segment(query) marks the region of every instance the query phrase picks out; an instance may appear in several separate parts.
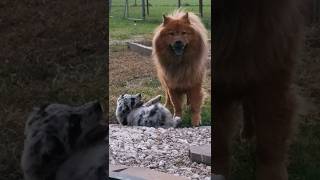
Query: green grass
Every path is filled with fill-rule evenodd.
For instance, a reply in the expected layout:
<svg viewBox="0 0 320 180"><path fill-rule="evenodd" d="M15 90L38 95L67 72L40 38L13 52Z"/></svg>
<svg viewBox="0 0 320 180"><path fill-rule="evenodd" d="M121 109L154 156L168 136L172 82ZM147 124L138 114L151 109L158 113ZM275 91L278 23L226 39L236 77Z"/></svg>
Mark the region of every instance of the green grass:
<svg viewBox="0 0 320 180"><path fill-rule="evenodd" d="M320 176L320 140L319 136L320 132L320 123L319 118L315 119L308 119L315 122L311 124L305 121L300 121L300 126L296 135L292 143L291 148L289 152L289 164L288 168L289 180L318 180ZM244 144L237 141L233 144L232 171L232 180L251 180L255 179L255 145L252 143ZM300 118L304 118L302 115Z"/></svg>
<svg viewBox="0 0 320 180"><path fill-rule="evenodd" d="M208 98L204 101L203 107L202 105L201 118L201 125L206 126L211 126L211 100L212 99ZM182 121L182 126L185 127L190 127L191 125L191 112L190 107L186 107L188 108L184 108L184 109L182 117L183 123Z"/></svg>
<svg viewBox="0 0 320 180"><path fill-rule="evenodd" d="M150 12L149 16L146 16L146 21L134 21L123 18L124 10L124 0L118 0L112 2L111 12L110 16L109 27L110 33L109 35L111 40L119 40L130 39L136 36L151 37L153 31L162 21L162 15L167 14L171 12L177 8L177 1L165 0L152 0L151 3ZM210 32L211 26L211 1L207 0L204 0L204 4L203 9L204 13L203 22ZM134 0L129 0L130 7L129 10L129 16L133 18L141 18L141 1L137 0L137 6L131 6L134 5ZM199 9L197 1L191 0L182 0L182 6L185 10L190 11L197 13L199 12Z"/></svg>
<svg viewBox="0 0 320 180"><path fill-rule="evenodd" d="M20 1L2 0L1 4L6 5L1 10L1 22L4 26L0 34L1 43L0 58L0 160L0 180L22 180L21 162L20 158L23 150L24 134L24 127L28 116L32 109L48 103L64 103L72 105L78 105L97 99L104 103L106 94L106 46L103 42L105 31L106 6L104 1L96 1L88 3L84 0L76 1L69 0L61 1Z"/></svg>
<svg viewBox="0 0 320 180"><path fill-rule="evenodd" d="M320 132L320 121L319 123L320 118L315 119L311 120L316 122L310 124L310 122L304 121L300 124L299 132L293 144L290 152L292 155L290 156L291 160L291 163L289 167L289 172L291 172L291 180L318 180L320 176L320 136L319 138Z"/></svg>
<svg viewBox="0 0 320 180"><path fill-rule="evenodd" d="M141 93L145 102L158 95L162 95L161 103L164 104L165 100L165 96L161 88L160 83L157 78L139 78L135 80L133 80L130 82L125 82L116 86L111 85L110 91L110 95L113 96L113 94L125 94L123 93L134 94ZM202 121L202 125L205 125L210 126L211 124L211 103L210 98L207 98L204 103L201 114ZM191 125L191 112L189 107L184 106L183 110L184 108L182 119L183 120L182 125L184 127L190 127ZM115 103L111 103L113 104L111 108L111 113L115 111ZM132 87L134 83L136 86Z"/></svg>

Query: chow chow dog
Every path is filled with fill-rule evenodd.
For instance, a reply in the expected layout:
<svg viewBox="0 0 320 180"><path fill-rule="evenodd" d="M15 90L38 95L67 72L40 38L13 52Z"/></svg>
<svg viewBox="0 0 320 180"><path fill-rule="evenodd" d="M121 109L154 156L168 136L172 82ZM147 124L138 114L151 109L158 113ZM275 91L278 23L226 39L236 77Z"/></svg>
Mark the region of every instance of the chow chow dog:
<svg viewBox="0 0 320 180"><path fill-rule="evenodd" d="M207 31L200 19L194 13L178 10L167 16L164 15L162 24L156 28L153 39L153 57L157 71L158 76L166 95L166 106L170 109L174 109L174 116L182 117L182 100L184 93L187 97L187 103L191 106L192 118L192 126L199 126L201 119L200 115L203 98L202 83L205 72L208 59L208 44Z"/></svg>
<svg viewBox="0 0 320 180"><path fill-rule="evenodd" d="M230 178L231 141L239 118L236 113L241 105L244 120L241 135L242 139L250 139L255 136L256 148L256 180L288 180L288 175L286 167L287 153L293 128L296 105L295 95L291 86L295 61L302 37L302 18L300 14L299 5L295 0L263 0L259 1L251 0L240 1L216 0L214 4L213 15L214 19L213 24L214 44L213 53L214 71L213 88L213 147L212 151L213 155L214 173L224 175L226 179Z"/></svg>

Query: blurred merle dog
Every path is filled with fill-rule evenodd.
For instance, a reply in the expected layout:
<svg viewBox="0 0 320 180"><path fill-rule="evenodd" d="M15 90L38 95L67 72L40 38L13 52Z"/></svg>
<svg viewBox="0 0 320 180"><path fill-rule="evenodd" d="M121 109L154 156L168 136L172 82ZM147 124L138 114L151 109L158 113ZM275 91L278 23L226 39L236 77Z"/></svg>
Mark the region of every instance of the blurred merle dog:
<svg viewBox="0 0 320 180"><path fill-rule="evenodd" d="M43 106L35 109L30 115L27 121L25 129L25 136L24 149L21 164L25 180L63 180L67 179L72 180L82 180L86 179L95 180L106 179L107 161L107 126L102 124L103 116L103 111L99 102L95 101L76 107L60 104L52 104Z"/></svg>

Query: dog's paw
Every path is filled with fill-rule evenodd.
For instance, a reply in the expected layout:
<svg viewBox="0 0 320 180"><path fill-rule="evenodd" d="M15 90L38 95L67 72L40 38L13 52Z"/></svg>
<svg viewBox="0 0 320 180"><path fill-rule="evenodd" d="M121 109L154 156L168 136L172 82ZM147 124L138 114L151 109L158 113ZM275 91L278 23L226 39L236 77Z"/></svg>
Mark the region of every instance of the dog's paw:
<svg viewBox="0 0 320 180"><path fill-rule="evenodd" d="M175 125L173 126L176 127L180 127L182 123L182 121L181 117L177 116L174 116L173 119Z"/></svg>

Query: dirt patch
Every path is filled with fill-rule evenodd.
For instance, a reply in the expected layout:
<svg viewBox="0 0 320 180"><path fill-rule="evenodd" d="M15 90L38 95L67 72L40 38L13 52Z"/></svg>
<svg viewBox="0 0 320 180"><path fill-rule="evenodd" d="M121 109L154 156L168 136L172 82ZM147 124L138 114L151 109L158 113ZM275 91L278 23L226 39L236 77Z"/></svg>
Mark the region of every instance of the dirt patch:
<svg viewBox="0 0 320 180"><path fill-rule="evenodd" d="M151 57L143 56L131 51L125 46L119 46L121 47L114 48L110 50L109 61L109 83L111 86L114 85L118 85L124 82L125 82L141 77L156 77L156 73Z"/></svg>
<svg viewBox="0 0 320 180"><path fill-rule="evenodd" d="M116 47L111 47L110 51L109 60L109 123L116 123L114 112L116 107L116 100L120 94L129 93L136 93L139 91L144 94L144 98L149 98L147 91L149 91L149 88L142 89L147 85L152 85L154 82L156 87L160 85L157 81L156 73L151 57L143 56L137 53L131 51L125 46L118 46ZM159 92L160 89L158 87L158 94ZM157 89L154 90L157 92Z"/></svg>
<svg viewBox="0 0 320 180"><path fill-rule="evenodd" d="M77 105L95 99L101 99L105 96L106 88L106 55L105 28L106 9L105 1L87 3L85 0L75 1L68 0L64 1L22 0L2 0L0 4L0 37L1 41L0 46L0 118L0 179L9 180L23 179L20 168L20 157L23 149L24 129L24 124L29 113L34 106L56 102Z"/></svg>

